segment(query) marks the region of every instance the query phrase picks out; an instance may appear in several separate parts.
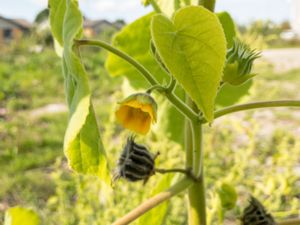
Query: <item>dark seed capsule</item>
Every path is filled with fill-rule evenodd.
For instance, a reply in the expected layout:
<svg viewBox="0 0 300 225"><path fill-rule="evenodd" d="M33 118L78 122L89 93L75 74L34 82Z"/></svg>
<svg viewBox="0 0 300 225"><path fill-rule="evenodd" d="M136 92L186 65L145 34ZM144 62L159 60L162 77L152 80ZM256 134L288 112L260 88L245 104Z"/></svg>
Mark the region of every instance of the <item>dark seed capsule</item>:
<svg viewBox="0 0 300 225"><path fill-rule="evenodd" d="M266 209L264 207L257 199L252 196L251 197L249 203L250 203L249 206L244 209L243 215L241 219L242 221L242 225L276 225L276 223L273 218L271 214L267 213Z"/></svg>
<svg viewBox="0 0 300 225"><path fill-rule="evenodd" d="M117 168L114 175L113 180L114 181L122 177L132 182L143 180L146 182L150 176L154 175L154 161L155 157L151 155L151 154L146 147L135 143L134 138L130 136L127 140L126 145L119 159L117 164Z"/></svg>

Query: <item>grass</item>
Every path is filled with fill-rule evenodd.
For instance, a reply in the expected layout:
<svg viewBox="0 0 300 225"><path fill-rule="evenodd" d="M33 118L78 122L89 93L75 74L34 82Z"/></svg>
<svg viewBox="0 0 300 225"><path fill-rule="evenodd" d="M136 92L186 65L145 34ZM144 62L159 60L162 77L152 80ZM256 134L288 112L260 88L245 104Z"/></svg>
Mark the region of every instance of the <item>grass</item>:
<svg viewBox="0 0 300 225"><path fill-rule="evenodd" d="M0 108L4 108L8 111L0 120L0 221L6 208L19 204L25 206L34 208L42 217L46 225L108 224L137 205L150 194L153 187L161 175L151 179L144 187L141 183L131 184L120 181L114 190L106 189L95 177L81 176L70 172L62 151L63 136L67 122L67 112L53 113L46 112L38 116L31 115L33 110L51 103L64 103L63 79L61 73L60 62L51 49L46 48L41 54L28 51L26 46L19 46L0 56ZM240 214L246 203L246 199L249 193L258 197L277 218L299 216L300 178L294 167L300 163L296 156L300 154L300 142L297 137L298 128L300 124L299 111L290 109L273 109L238 113L227 118L216 121L210 129L206 128L205 145L205 171L207 175L209 214L212 224L217 224L217 198L215 190L219 183L225 181L235 186L239 195L239 201L235 209L226 213L226 224L234 221ZM121 78L111 78L103 68L105 52L89 49L82 52L87 70L90 76L94 103L103 139L111 164L111 169L116 165L117 157L128 134L116 126L112 112L121 95ZM255 69L258 74L249 95L242 101L281 99L299 99L300 70L289 71L283 74L274 73L271 65L261 62ZM161 167L173 168L181 165L184 157L179 145L174 144L166 139L164 134L156 130L145 140L153 151L161 151L157 164ZM173 199L165 225L177 225L186 223L186 219L184 205L182 195Z"/></svg>

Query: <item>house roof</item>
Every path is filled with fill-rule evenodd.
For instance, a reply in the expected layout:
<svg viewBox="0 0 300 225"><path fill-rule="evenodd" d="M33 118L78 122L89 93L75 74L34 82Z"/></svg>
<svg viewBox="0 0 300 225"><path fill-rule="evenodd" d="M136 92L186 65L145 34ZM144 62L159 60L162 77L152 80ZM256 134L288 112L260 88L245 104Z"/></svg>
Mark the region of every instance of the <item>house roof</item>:
<svg viewBox="0 0 300 225"><path fill-rule="evenodd" d="M103 25L107 25L115 27L119 29L123 26L124 26L125 23L122 21L108 22L110 21L104 20L92 20L85 18L84 17L84 21L83 23L84 27L89 27L93 28L98 27Z"/></svg>
<svg viewBox="0 0 300 225"><path fill-rule="evenodd" d="M32 26L31 23L23 19L11 19L4 17L0 15L0 21L1 19L3 20L20 28L24 30L29 30L31 27Z"/></svg>

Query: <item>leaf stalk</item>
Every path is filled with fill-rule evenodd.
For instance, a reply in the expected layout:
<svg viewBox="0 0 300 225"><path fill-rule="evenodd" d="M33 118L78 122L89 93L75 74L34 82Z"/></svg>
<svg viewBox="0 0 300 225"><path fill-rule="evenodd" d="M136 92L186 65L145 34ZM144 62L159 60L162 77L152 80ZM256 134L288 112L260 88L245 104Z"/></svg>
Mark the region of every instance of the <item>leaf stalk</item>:
<svg viewBox="0 0 300 225"><path fill-rule="evenodd" d="M141 64L136 60L124 52L103 41L99 40L91 40L83 39L81 40L75 40L75 45L82 46L94 46L98 47L103 48L116 55L123 59L136 68L152 86L155 86L160 85L159 83L149 71ZM165 95L174 106L186 117L190 120L193 121L199 121L199 118L197 114L188 106L172 92L171 92L166 91Z"/></svg>
<svg viewBox="0 0 300 225"><path fill-rule="evenodd" d="M153 197L148 199L143 203L123 217L114 222L112 225L124 225L128 224L132 222L153 208L157 206L163 202L180 193L185 190L190 186L193 184L193 180L187 177L185 177L180 181L167 190L162 192L161 192Z"/></svg>

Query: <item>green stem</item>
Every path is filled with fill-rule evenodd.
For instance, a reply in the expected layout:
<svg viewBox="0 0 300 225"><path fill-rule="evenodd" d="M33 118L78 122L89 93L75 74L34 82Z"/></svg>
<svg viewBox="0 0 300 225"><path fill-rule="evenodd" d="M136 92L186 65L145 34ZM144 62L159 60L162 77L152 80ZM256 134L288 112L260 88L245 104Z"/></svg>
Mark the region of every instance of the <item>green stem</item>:
<svg viewBox="0 0 300 225"><path fill-rule="evenodd" d="M118 56L126 61L137 69L152 86L160 85L159 84L159 83L154 77L144 66L124 52L119 50L118 49L103 41L97 40L75 40L75 44L80 45L78 46L84 45L100 47L105 49ZM182 101L172 92L165 92L165 95L174 106L186 117L193 121L198 121L199 119L197 114Z"/></svg>
<svg viewBox="0 0 300 225"><path fill-rule="evenodd" d="M198 178L197 182L193 186L189 188L189 200L190 204L189 209L189 225L206 225L206 210L205 189L205 185L203 173L203 143L202 145L203 140L202 135L203 137L202 125L198 122L192 122L193 142L193 172Z"/></svg>
<svg viewBox="0 0 300 225"><path fill-rule="evenodd" d="M193 122L195 123L192 123L193 141L193 147L194 145L193 152L193 171L196 176L200 176L200 175L202 172L202 160L203 162L202 149L203 149L202 142L203 137L202 136L203 130L202 132L202 127L201 123L197 122Z"/></svg>
<svg viewBox="0 0 300 225"><path fill-rule="evenodd" d="M271 101L257 102L244 104L231 106L217 111L215 112L214 117L215 119L231 113L247 110L261 108L281 107L300 107L300 101L298 100L281 100L277 101ZM204 119L202 119L201 123L205 123L208 122Z"/></svg>
<svg viewBox="0 0 300 225"><path fill-rule="evenodd" d="M190 187L188 191L189 206L188 213L188 217L189 225L206 225L205 187L204 182L202 156L203 152L202 147L202 126L199 122L195 121L185 121L185 139L186 161L186 168L193 167L193 174L198 178L193 186ZM191 99L188 96L186 99L186 103L191 107L198 111L197 108Z"/></svg>
<svg viewBox="0 0 300 225"><path fill-rule="evenodd" d="M300 218L296 218L298 219L293 219L281 221L277 222L278 225L299 225L300 223Z"/></svg>
<svg viewBox="0 0 300 225"><path fill-rule="evenodd" d="M190 186L193 184L193 180L189 178L186 177L173 186L167 190L162 192L147 200L136 208L123 217L119 219L111 225L126 225L132 222L153 208L165 201L185 190Z"/></svg>
<svg viewBox="0 0 300 225"><path fill-rule="evenodd" d="M155 12L160 13L162 12L160 8L156 2L155 0L149 0L149 2L152 6L155 11Z"/></svg>
<svg viewBox="0 0 300 225"><path fill-rule="evenodd" d="M147 88L146 93L150 94L155 90L159 92L165 92L166 90L166 88L161 85L153 85L155 86L151 86L148 90Z"/></svg>
<svg viewBox="0 0 300 225"><path fill-rule="evenodd" d="M166 89L166 91L172 93L175 89L177 82L172 76L169 84Z"/></svg>
<svg viewBox="0 0 300 225"><path fill-rule="evenodd" d="M215 7L216 0L199 0L198 3L198 4L203 6L213 12Z"/></svg>
<svg viewBox="0 0 300 225"><path fill-rule="evenodd" d="M185 127L184 140L186 155L186 168L192 168L193 166L193 145L192 132L191 121L186 119L185 120ZM186 103L190 106L194 105L193 104L193 103L189 97L187 95L186 97Z"/></svg>
<svg viewBox="0 0 300 225"><path fill-rule="evenodd" d="M199 179L199 177L195 176L193 172L192 171L192 167L184 169L177 168L171 169L161 169L157 168L156 167L155 172L163 174L170 173L180 173L184 174L188 177L194 180L194 181L198 181Z"/></svg>

